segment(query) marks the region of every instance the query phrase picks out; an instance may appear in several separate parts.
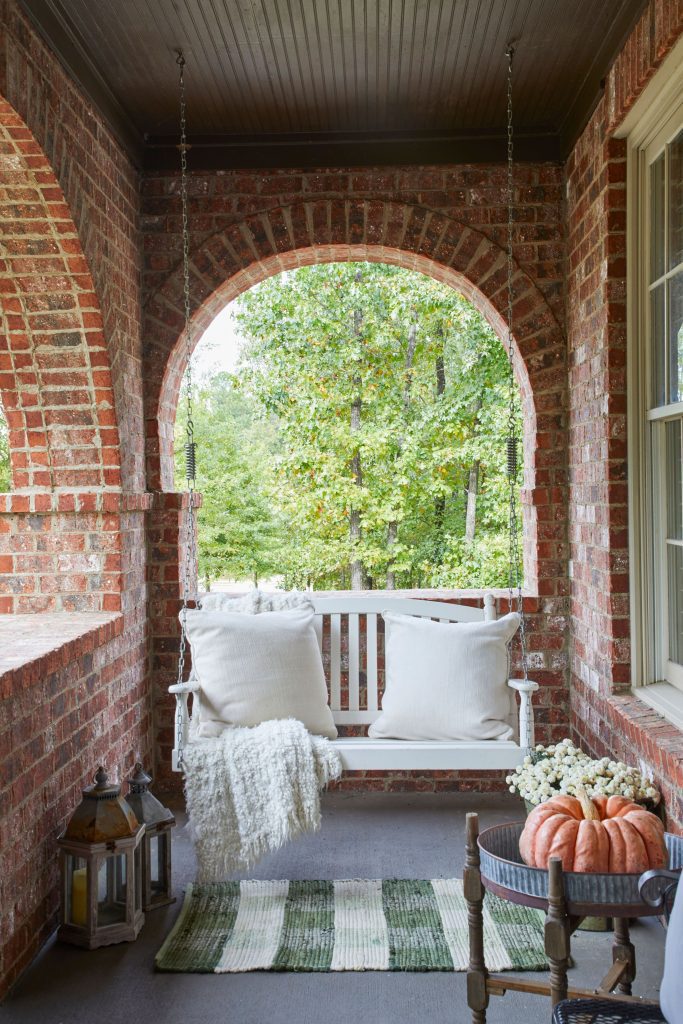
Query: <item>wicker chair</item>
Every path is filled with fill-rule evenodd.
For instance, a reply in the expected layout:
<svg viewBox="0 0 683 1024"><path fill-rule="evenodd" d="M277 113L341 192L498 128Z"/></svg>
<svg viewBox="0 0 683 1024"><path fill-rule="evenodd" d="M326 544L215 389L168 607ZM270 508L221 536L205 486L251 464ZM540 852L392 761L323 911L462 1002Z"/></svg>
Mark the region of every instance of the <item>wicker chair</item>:
<svg viewBox="0 0 683 1024"><path fill-rule="evenodd" d="M553 1010L552 1024L668 1024L658 1004L633 997L604 997L567 999L558 1003ZM680 872L661 870L651 870L642 875L639 884L640 893L644 901L652 906L668 923L673 905ZM667 938L667 955L672 956L672 961L681 962L681 951L674 957L669 949L669 932Z"/></svg>

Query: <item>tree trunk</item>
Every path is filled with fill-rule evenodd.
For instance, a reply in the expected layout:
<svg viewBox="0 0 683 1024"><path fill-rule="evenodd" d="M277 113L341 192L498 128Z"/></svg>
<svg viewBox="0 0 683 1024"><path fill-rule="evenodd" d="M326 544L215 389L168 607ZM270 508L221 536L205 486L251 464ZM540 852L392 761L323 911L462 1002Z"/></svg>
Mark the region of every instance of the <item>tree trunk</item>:
<svg viewBox="0 0 683 1024"><path fill-rule="evenodd" d="M360 430L362 406L360 391L362 382L360 374L356 374L354 378L354 386L356 390L356 395L351 407L351 432L356 433ZM360 510L352 508L350 514L350 537L352 548L354 552L360 544L362 537ZM364 590L365 574L362 559L354 557L351 562L351 590ZM351 467L354 480L357 487L361 489L363 481L360 452L357 448L352 458ZM360 338L362 330L362 312L359 308L354 313L354 333L356 338ZM360 269L355 276L358 283L361 279L362 275Z"/></svg>
<svg viewBox="0 0 683 1024"><path fill-rule="evenodd" d="M354 558L351 563L351 590L364 590L364 568L361 558ZM352 509L350 515L350 539L354 549L359 545L362 539L362 531L360 515L360 510ZM359 452L355 452L352 461L352 472L356 486L362 487L362 470ZM361 407L359 399L353 403L351 413L351 427L353 433L360 429L360 415Z"/></svg>
<svg viewBox="0 0 683 1024"><path fill-rule="evenodd" d="M474 541L476 528L476 509L479 478L479 461L477 461L470 467L467 494L466 524L465 535L465 540L470 543Z"/></svg>
<svg viewBox="0 0 683 1024"><path fill-rule="evenodd" d="M405 361L403 400L404 411L407 415L411 401L412 371L417 340L417 323L413 322L409 329ZM398 539L398 525L397 521L390 521L387 527L387 545L389 550L395 545ZM396 590L396 577L392 565L392 560L390 559L386 575L386 590ZM399 455L403 445L403 440L401 436L398 440Z"/></svg>
<svg viewBox="0 0 683 1024"><path fill-rule="evenodd" d="M438 334L442 343L442 354L437 356L435 364L436 378L436 391L437 397L441 397L445 391L445 366L443 354L443 329L439 327ZM435 519L436 530L440 535L443 528L446 502L445 496L441 495L436 497L434 501ZM438 536L440 541L442 536Z"/></svg>
<svg viewBox="0 0 683 1024"><path fill-rule="evenodd" d="M466 522L465 527L465 540L470 543L475 539L476 525L476 509L479 484L480 462L476 459L470 468L467 490ZM473 412L473 419L472 434L476 435L479 422L479 416L483 403L483 395L475 401Z"/></svg>
<svg viewBox="0 0 683 1024"><path fill-rule="evenodd" d="M396 521L388 523L387 536L387 542L389 550L395 545L398 534L398 527ZM390 561L386 576L386 590L392 590L396 589L396 580L395 573L392 567L392 562Z"/></svg>

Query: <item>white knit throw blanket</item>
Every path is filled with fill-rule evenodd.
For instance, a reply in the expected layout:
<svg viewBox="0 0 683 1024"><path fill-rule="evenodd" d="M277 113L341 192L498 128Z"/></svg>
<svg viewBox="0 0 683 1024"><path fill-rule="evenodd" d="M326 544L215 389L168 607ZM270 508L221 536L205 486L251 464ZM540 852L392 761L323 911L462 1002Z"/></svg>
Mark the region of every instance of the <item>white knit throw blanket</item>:
<svg viewBox="0 0 683 1024"><path fill-rule="evenodd" d="M314 831L320 827L320 790L330 781L339 777L342 770L339 755L327 739L310 735L299 720L271 720L252 728L229 728L216 738L193 741L184 751L186 799L190 825L198 858L198 882L220 882L233 872L249 869L265 854L276 850L302 833Z"/></svg>

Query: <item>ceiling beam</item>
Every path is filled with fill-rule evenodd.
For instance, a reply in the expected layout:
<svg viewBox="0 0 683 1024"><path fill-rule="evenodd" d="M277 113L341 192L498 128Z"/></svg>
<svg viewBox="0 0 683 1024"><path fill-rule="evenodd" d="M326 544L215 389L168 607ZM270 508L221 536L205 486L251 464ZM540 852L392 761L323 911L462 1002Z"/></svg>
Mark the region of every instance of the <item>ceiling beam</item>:
<svg viewBox="0 0 683 1024"><path fill-rule="evenodd" d="M323 168L328 167L484 163L504 163L507 157L505 134L470 135L428 132L383 133L379 132L346 133L299 133L244 136L207 135L190 137L189 166L192 170L263 168ZM529 134L520 131L515 134L515 161L561 163L560 137L555 133ZM179 165L178 138L171 136L148 135L145 140L144 169L148 171L175 170Z"/></svg>

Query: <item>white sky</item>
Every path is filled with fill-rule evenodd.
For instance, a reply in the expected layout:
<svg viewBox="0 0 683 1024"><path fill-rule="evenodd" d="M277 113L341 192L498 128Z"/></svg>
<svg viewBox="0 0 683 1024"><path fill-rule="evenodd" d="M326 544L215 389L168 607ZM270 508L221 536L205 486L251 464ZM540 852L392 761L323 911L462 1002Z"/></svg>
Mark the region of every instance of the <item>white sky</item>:
<svg viewBox="0 0 683 1024"><path fill-rule="evenodd" d="M194 352L193 361L198 379L216 371L234 372L238 361L243 341L239 334L233 319L235 304L230 302L214 319L200 338Z"/></svg>

